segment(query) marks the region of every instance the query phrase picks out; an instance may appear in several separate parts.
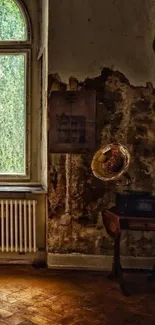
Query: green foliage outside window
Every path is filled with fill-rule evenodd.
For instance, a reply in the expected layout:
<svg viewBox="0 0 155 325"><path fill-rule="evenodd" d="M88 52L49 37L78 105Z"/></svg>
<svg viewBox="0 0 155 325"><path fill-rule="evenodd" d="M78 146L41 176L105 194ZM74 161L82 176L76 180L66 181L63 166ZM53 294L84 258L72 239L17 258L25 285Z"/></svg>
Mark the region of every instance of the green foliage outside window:
<svg viewBox="0 0 155 325"><path fill-rule="evenodd" d="M20 9L14 0L0 0L0 41L4 40L25 40L26 38L26 26L23 15Z"/></svg>
<svg viewBox="0 0 155 325"><path fill-rule="evenodd" d="M24 53L8 53L0 52L0 174L25 174L25 100L26 96L25 85L25 60L26 58ZM9 0L0 0L0 41L8 40L25 40L25 22L20 10L15 1Z"/></svg>

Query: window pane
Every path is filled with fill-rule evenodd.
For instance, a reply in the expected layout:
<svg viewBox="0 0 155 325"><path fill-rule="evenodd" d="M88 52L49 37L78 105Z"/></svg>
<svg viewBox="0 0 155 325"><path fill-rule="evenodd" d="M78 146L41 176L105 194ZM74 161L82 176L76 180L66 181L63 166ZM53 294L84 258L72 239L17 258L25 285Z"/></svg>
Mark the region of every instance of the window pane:
<svg viewBox="0 0 155 325"><path fill-rule="evenodd" d="M11 40L15 41L26 40L27 38L26 24L24 16L19 6L17 5L15 1L11 0L0 0L0 41L7 41Z"/></svg>
<svg viewBox="0 0 155 325"><path fill-rule="evenodd" d="M25 54L0 54L0 174L25 174L25 136L26 132L25 105L26 101L25 80L25 62L26 58Z"/></svg>

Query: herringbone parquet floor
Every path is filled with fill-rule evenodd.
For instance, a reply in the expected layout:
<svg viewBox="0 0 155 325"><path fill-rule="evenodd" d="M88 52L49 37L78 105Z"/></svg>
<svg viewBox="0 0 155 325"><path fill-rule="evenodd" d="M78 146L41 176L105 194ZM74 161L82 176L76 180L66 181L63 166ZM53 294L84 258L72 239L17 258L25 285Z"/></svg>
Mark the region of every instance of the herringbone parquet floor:
<svg viewBox="0 0 155 325"><path fill-rule="evenodd" d="M113 282L102 274L83 272L54 272L44 269L40 270L25 266L0 266L0 324L3 325L130 325L155 325L155 290L152 285L147 284L141 279L139 282L139 274L135 282L134 287L140 282L137 293L127 299L121 294L117 283Z"/></svg>

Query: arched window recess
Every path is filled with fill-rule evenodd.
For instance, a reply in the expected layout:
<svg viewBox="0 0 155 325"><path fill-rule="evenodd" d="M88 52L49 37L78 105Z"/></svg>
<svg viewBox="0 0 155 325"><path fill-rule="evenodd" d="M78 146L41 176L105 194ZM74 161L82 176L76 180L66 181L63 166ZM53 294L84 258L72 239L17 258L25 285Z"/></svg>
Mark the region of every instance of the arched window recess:
<svg viewBox="0 0 155 325"><path fill-rule="evenodd" d="M31 130L31 116L37 108L33 93L30 89L34 89L38 81L31 78L32 70L36 69L36 62L32 61L31 57L35 57L34 49L32 42L32 31L29 16L22 0L0 0L0 140L0 181L10 181L14 180L16 182L32 181L35 173L36 165L30 145L35 140L31 141L34 137Z"/></svg>

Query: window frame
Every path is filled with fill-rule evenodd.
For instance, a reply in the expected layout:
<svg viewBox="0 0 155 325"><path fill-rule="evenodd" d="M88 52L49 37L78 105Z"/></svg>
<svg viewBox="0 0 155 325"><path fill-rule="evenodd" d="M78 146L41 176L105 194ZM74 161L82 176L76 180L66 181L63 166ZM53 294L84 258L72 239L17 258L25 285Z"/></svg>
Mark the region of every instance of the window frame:
<svg viewBox="0 0 155 325"><path fill-rule="evenodd" d="M0 55L3 54L19 53L26 54L27 59L25 72L26 76L26 80L25 84L26 88L26 99L25 116L26 120L25 139L25 175L0 174L0 184L9 185L16 185L23 184L27 185L40 184L40 142L37 146L39 139L40 131L40 124L41 116L40 118L41 88L41 63L37 61L37 57L36 48L39 46L34 39L32 32L38 32L39 28L39 20L37 26L35 26L35 18L33 22L35 12L31 12L26 8L26 4L27 0L22 1L20 0L13 0L20 9L23 15L27 29L27 39L18 41L7 40L0 41ZM34 123L37 130L37 138L36 142L31 139L35 136L35 132L32 129L32 121L36 115L38 113L38 119ZM34 105L34 90L38 86L40 91L38 93L39 99L38 101L39 105ZM36 143L37 148L33 149ZM37 159L35 157L37 151ZM38 78L35 78L37 74Z"/></svg>

